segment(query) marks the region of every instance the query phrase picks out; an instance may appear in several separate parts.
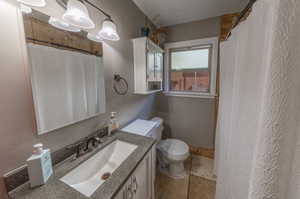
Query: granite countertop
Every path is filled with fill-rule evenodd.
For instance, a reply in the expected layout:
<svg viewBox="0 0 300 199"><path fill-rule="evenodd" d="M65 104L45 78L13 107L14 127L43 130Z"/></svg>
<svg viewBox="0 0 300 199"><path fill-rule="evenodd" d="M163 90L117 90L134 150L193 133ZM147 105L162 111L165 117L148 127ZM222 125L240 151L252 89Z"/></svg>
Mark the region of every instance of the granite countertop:
<svg viewBox="0 0 300 199"><path fill-rule="evenodd" d="M110 199L114 197L125 182L132 173L143 158L151 148L155 142L155 140L151 138L132 134L130 134L119 131L112 136L106 138L105 142L98 146L98 148L91 152L75 160L68 159L58 165L54 167L54 173L49 180L45 185L34 188L30 188L29 183L23 185L10 193L10 198L15 199L84 199L88 198L97 199ZM87 197L82 194L66 184L59 179L65 175L80 164L89 158L109 144L117 139L120 140L137 145L138 147L113 173L110 178L109 178L95 191L91 197Z"/></svg>

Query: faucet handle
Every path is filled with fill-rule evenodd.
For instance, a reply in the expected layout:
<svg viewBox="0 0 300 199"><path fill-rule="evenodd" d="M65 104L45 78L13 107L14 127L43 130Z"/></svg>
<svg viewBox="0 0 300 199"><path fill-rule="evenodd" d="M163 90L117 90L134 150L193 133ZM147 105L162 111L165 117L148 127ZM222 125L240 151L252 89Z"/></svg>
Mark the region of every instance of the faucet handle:
<svg viewBox="0 0 300 199"><path fill-rule="evenodd" d="M80 156L84 155L85 151L85 142L81 142L77 144L79 145L76 146L76 158L80 157Z"/></svg>
<svg viewBox="0 0 300 199"><path fill-rule="evenodd" d="M93 143L92 143L94 147L97 147L100 143L101 145L102 141L100 137L99 136L95 136L94 139Z"/></svg>

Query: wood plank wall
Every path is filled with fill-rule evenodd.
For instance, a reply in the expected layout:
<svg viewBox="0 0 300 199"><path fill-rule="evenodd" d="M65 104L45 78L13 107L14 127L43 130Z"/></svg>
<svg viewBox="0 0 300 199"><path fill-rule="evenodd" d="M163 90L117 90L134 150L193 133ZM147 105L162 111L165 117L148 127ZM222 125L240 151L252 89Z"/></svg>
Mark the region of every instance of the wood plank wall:
<svg viewBox="0 0 300 199"><path fill-rule="evenodd" d="M226 14L222 16L221 17L221 26L220 41L225 41L229 32L231 29L236 19L239 15L239 13L234 13L230 14Z"/></svg>
<svg viewBox="0 0 300 199"><path fill-rule="evenodd" d="M102 43L97 43L87 39L85 35L81 32L82 33L76 33L60 30L52 26L46 22L39 20L31 16L24 15L24 26L26 38L27 43L34 43L48 46L67 50L76 51L83 53L99 56L102 56L103 51L102 50Z"/></svg>

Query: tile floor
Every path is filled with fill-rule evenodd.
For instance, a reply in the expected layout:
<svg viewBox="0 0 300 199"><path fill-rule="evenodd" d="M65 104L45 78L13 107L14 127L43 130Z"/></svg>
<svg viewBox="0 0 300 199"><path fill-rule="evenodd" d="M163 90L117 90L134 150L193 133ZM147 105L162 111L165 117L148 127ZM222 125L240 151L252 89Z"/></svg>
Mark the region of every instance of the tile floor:
<svg viewBox="0 0 300 199"><path fill-rule="evenodd" d="M212 173L213 165L213 160L205 157L192 155L185 163L185 167L187 171L188 175L183 179L176 180L169 177L159 172L158 173L156 181L156 199L214 199L215 192L216 186L215 177Z"/></svg>

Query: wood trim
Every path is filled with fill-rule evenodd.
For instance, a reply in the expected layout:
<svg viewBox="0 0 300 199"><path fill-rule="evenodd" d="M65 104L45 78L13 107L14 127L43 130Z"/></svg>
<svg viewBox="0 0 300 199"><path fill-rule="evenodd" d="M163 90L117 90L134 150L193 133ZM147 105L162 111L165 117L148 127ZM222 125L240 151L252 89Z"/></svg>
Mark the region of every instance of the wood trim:
<svg viewBox="0 0 300 199"><path fill-rule="evenodd" d="M77 51L81 53L89 54L98 56L102 56L103 51L102 50L102 44L94 42L86 38L85 34L81 32L80 33L76 33L60 30L48 24L48 23L30 16L23 15L24 27L26 38L26 43L33 43L46 46L62 49L73 51Z"/></svg>
<svg viewBox="0 0 300 199"><path fill-rule="evenodd" d="M203 156L209 158L214 159L214 151L216 150L212 149L209 149L198 147L189 146L190 150L190 152L191 154Z"/></svg>
<svg viewBox="0 0 300 199"><path fill-rule="evenodd" d="M221 26L220 41L226 41L230 35L230 33L234 27L235 27L241 22L246 20L251 13L252 12L252 8L253 2L254 4L256 0L253 0L251 4L248 5L245 9L247 9L239 13L235 13L227 14L221 16ZM252 7L249 7L250 6Z"/></svg>
<svg viewBox="0 0 300 199"><path fill-rule="evenodd" d="M227 36L231 30L237 17L239 17L240 13L232 13L230 14L226 14L222 16L221 17L221 26L220 41L225 41L227 38Z"/></svg>

